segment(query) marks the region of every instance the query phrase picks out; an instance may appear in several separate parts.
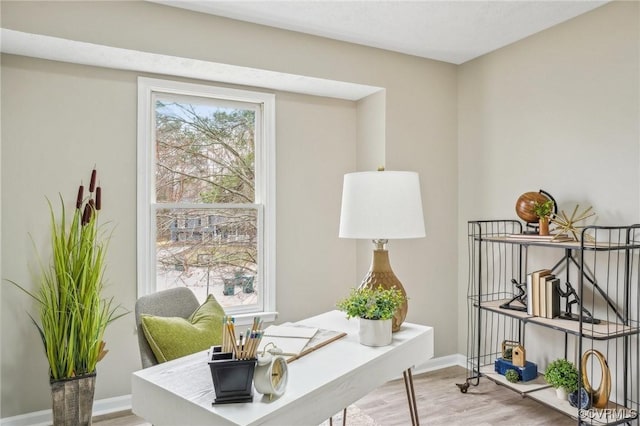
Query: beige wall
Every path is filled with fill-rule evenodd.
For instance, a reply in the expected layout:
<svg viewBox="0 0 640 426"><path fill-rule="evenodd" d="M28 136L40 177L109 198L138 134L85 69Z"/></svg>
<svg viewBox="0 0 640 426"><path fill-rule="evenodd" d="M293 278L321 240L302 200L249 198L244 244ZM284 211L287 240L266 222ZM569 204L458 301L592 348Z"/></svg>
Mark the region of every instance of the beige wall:
<svg viewBox="0 0 640 426"><path fill-rule="evenodd" d="M524 192L545 189L553 195L564 210L572 210L575 205L592 206L598 215L598 223L605 225L638 223L640 219L640 127L639 6L638 2L615 2L460 66L458 82L459 158L459 292L460 296L459 347L462 353L465 349L466 306L462 296L466 294L467 262L466 224L468 220L499 218L515 218L514 207L516 199Z"/></svg>
<svg viewBox="0 0 640 426"><path fill-rule="evenodd" d="M416 170L421 176L427 233L427 239L391 242L391 261L411 296L408 320L436 327L436 356L455 353L457 325L456 262L456 67L452 65L194 13L143 2L2 2L2 27L108 45L383 87L385 91L359 103L287 93L277 93L277 273L279 322L298 319L330 309L365 274L369 261L356 262L356 241L337 239L342 175L381 160L390 169ZM31 285L27 264L34 258L27 235L31 232L42 247L48 231L44 197L54 198L59 191L70 199L79 180L97 163L105 192L105 215L117 225L108 258L108 292L132 310L136 296L135 242L136 110L136 73L94 68L6 55L2 57L2 276ZM1 302L2 417L49 408L46 365L36 333L25 314L32 303L5 284ZM111 351L98 368L97 399L129 394L130 373L140 367L132 314L110 326L106 338ZM378 137L371 143L364 137L369 129L384 129L385 139ZM359 257L367 259L369 249L363 248Z"/></svg>

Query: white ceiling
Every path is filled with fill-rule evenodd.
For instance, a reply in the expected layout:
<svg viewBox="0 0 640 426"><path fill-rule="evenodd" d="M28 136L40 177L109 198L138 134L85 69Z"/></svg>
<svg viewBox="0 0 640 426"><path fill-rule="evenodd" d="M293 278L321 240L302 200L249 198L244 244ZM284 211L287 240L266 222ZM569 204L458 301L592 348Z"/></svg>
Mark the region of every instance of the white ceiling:
<svg viewBox="0 0 640 426"><path fill-rule="evenodd" d="M453 0L389 0L385 1L365 0L354 1L300 0L278 1L265 0L261 1L151 0L158 3L270 26L384 49L456 64L460 64L570 19L602 5L609 1L571 0L488 1L484 0L457 1Z"/></svg>

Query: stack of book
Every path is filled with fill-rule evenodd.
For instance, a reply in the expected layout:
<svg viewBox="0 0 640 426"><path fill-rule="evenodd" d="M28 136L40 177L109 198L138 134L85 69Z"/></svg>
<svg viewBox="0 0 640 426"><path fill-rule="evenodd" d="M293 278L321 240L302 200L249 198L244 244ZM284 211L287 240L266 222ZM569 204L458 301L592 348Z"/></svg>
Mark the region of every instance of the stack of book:
<svg viewBox="0 0 640 426"><path fill-rule="evenodd" d="M560 280L553 275L549 269L542 269L531 272L527 276L527 311L529 315L549 318L553 318L560 315Z"/></svg>

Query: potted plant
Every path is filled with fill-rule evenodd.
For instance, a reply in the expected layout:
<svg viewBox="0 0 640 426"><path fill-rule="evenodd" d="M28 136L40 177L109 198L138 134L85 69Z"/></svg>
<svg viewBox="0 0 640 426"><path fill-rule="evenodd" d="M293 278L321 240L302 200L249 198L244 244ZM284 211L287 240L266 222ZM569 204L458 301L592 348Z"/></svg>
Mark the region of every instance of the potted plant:
<svg viewBox="0 0 640 426"><path fill-rule="evenodd" d="M60 218L56 217L52 204L48 202L51 227L51 261L45 262L38 255L39 275L39 288L33 292L14 282L10 281L37 302L39 321L31 317L41 336L49 366L52 395L53 425L91 425L92 408L96 374L96 365L107 353L103 337L107 324L128 312L119 312L119 306L113 306L112 299L104 299L101 295L104 281L105 257L108 239L105 229L98 225L98 216L101 209L101 188L96 185L96 169L91 174L88 198L84 196L84 186L80 185L71 223L67 223L67 217L63 199L60 195L61 209Z"/></svg>
<svg viewBox="0 0 640 426"><path fill-rule="evenodd" d="M364 288L352 289L350 295L346 298L338 302L336 306L347 314L347 318L355 317L360 319L359 338L361 344L369 346L384 346L390 344L392 339L392 319L397 309L405 302L406 298L402 291L394 287L387 289L380 286L376 288Z"/></svg>
<svg viewBox="0 0 640 426"><path fill-rule="evenodd" d="M544 376L546 381L556 389L557 398L566 400L568 394L576 391L579 386L579 376L578 371L574 364L567 360L562 358L561 358L551 362L548 366Z"/></svg>
<svg viewBox="0 0 640 426"><path fill-rule="evenodd" d="M535 214L538 218L539 224L539 235L549 235L549 221L550 217L553 212L554 203L552 200L548 200L543 202L536 201L533 206L533 210Z"/></svg>

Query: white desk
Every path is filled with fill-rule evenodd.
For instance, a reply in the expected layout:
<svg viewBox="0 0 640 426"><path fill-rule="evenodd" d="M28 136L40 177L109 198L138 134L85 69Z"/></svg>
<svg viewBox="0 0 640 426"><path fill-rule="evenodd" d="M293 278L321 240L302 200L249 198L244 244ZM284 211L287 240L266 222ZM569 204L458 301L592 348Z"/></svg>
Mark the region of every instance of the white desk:
<svg viewBox="0 0 640 426"><path fill-rule="evenodd" d="M386 382L404 374L410 408L416 414L410 369L433 357L433 328L404 322L399 332L393 334L392 345L374 348L358 344L358 319L346 320L344 312L332 311L299 322L319 328L346 331L346 336L290 363L288 385L285 393L279 398L271 400L255 391L253 403L211 405L215 397L206 351L198 353L133 373L132 380L132 411L157 426L168 425L317 425Z"/></svg>

